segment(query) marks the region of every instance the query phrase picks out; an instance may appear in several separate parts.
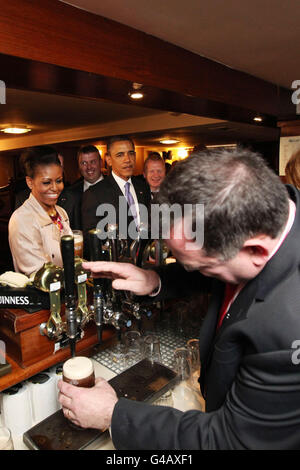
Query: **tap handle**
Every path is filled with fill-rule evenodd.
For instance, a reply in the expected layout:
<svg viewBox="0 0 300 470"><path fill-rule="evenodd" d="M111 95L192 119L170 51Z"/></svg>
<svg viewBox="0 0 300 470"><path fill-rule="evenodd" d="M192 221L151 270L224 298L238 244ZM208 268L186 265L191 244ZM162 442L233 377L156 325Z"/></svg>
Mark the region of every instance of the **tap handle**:
<svg viewBox="0 0 300 470"><path fill-rule="evenodd" d="M110 261L117 262L118 260L118 225L116 224L108 224L107 229L107 235L109 240L110 252Z"/></svg>
<svg viewBox="0 0 300 470"><path fill-rule="evenodd" d="M101 241L99 237L101 231L97 229L93 229L89 231L89 241L90 251L91 261L100 261L102 257L102 246ZM101 278L94 278L94 286L98 285L100 286L102 282Z"/></svg>
<svg viewBox="0 0 300 470"><path fill-rule="evenodd" d="M101 260L102 250L102 246L99 235L101 234L101 231L97 229L93 229L89 231L89 241L90 251L91 261L97 261Z"/></svg>
<svg viewBox="0 0 300 470"><path fill-rule="evenodd" d="M64 283L65 287L66 305L68 302L68 300L75 296L74 292L75 286L75 278L74 255L74 238L70 235L66 235L61 238L61 250L64 269Z"/></svg>
<svg viewBox="0 0 300 470"><path fill-rule="evenodd" d="M71 352L71 356L74 357L75 355L75 350L77 327L76 319L75 302L75 277L74 254L74 238L70 235L66 235L61 238L61 248L64 271L65 299L65 303L66 307L65 311L66 315L67 330L66 331L69 341Z"/></svg>

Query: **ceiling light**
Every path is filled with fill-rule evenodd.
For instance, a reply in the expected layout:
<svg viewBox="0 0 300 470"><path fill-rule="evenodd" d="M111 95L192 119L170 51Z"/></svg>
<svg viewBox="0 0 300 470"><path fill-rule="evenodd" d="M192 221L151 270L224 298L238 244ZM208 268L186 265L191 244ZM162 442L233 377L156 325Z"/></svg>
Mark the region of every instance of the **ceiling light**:
<svg viewBox="0 0 300 470"><path fill-rule="evenodd" d="M263 120L262 116L258 115L254 117L253 120L257 122L262 122Z"/></svg>
<svg viewBox="0 0 300 470"><path fill-rule="evenodd" d="M177 156L181 159L183 159L187 157L188 155L188 150L185 148L179 148L177 151Z"/></svg>
<svg viewBox="0 0 300 470"><path fill-rule="evenodd" d="M23 134L31 131L31 129L29 128L13 126L9 127L8 127L1 129L2 132L10 134Z"/></svg>
<svg viewBox="0 0 300 470"><path fill-rule="evenodd" d="M231 144L220 144L210 145L206 145L206 148L210 149L217 148L236 148L237 146L238 145L233 143Z"/></svg>
<svg viewBox="0 0 300 470"><path fill-rule="evenodd" d="M128 95L129 95L131 99L138 100L143 98L144 96L144 95L141 89L142 89L143 85L138 83L133 83L132 88L129 92Z"/></svg>
<svg viewBox="0 0 300 470"><path fill-rule="evenodd" d="M163 144L168 145L175 144L180 142L179 140L171 139L163 139L165 140L161 140L160 143Z"/></svg>

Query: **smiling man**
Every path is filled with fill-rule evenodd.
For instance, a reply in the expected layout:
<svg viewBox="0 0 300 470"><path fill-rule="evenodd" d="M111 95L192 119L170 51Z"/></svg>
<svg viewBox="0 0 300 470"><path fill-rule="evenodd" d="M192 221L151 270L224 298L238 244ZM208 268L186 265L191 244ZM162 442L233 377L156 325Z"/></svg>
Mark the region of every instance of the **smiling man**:
<svg viewBox="0 0 300 470"><path fill-rule="evenodd" d="M127 239L129 243L133 239L128 232L129 225L134 224L138 231L141 221L140 203L147 208L150 203L150 191L146 184L141 178L133 176L135 168L136 158L135 147L133 141L125 135L111 137L107 143L107 152L106 161L111 170L111 174L102 181L96 184L84 193L82 205L82 225L84 233L85 243L85 256L89 257L88 248L88 231L95 228L106 217L107 222L113 224L117 224L120 230L124 227L124 231L121 235L123 239ZM108 203L114 211L115 218L105 215ZM100 208L104 208L102 212ZM123 220L119 220L122 216Z"/></svg>
<svg viewBox="0 0 300 470"><path fill-rule="evenodd" d="M166 175L165 163L158 152L151 152L148 156L144 163L144 176L146 180L150 187L152 200L154 196L158 191Z"/></svg>
<svg viewBox="0 0 300 470"><path fill-rule="evenodd" d="M116 449L207 449L300 449L300 384L299 363L293 359L293 350L298 343L300 328L300 253L299 249L300 225L300 192L292 186L285 187L260 156L246 149L195 153L180 163L168 174L160 189L159 202L169 206L177 203L183 208L188 204L204 204L204 239L201 245L190 236L198 221L196 210L189 219L190 229L187 234L176 229L186 217L184 212L173 219L168 245L179 262L167 265L155 270L144 270L130 264L97 262L83 264L96 275L113 275L112 288L131 291L140 296L148 295L155 301L198 293L211 286L211 302L201 328L199 337L201 365L200 387L206 402L206 412L191 410L184 412L168 407L160 407L116 397L115 392L104 379L99 379L95 387L87 392L63 383L58 384L62 392L60 398L65 415L75 423L99 428L111 426L112 439Z"/></svg>
<svg viewBox="0 0 300 470"><path fill-rule="evenodd" d="M61 195L59 202L61 205L68 213L71 227L74 230L82 230L81 213L81 206L83 194L89 187L99 182L103 179L102 170L102 162L100 154L96 146L91 145L81 146L78 151L77 156L78 167L82 178L66 188Z"/></svg>
<svg viewBox="0 0 300 470"><path fill-rule="evenodd" d="M89 145L80 148L78 152L78 166L81 174L83 178L83 191L86 191L90 186L100 182L103 178L101 171L102 162L101 157L98 150L95 146Z"/></svg>

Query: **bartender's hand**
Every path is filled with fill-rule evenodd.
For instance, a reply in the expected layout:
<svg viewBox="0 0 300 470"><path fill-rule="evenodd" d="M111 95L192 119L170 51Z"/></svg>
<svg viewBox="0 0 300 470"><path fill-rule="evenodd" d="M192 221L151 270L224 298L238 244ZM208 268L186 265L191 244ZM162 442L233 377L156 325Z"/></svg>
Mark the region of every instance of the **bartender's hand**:
<svg viewBox="0 0 300 470"><path fill-rule="evenodd" d="M91 388L85 388L74 386L60 380L58 383L58 387L60 391L59 398L63 410L64 416L70 420L75 424L85 428L94 428L102 430L106 430L110 426L114 407L118 400L117 396L113 388L109 385L107 381L102 378L97 378L95 382L95 386Z"/></svg>
<svg viewBox="0 0 300 470"><path fill-rule="evenodd" d="M91 270L93 277L107 277L113 279L112 285L113 289L130 291L137 295L147 295L152 293L159 285L160 279L157 273L152 270L146 270L129 263L107 262L95 261L97 262L86 262L82 263L83 269Z"/></svg>

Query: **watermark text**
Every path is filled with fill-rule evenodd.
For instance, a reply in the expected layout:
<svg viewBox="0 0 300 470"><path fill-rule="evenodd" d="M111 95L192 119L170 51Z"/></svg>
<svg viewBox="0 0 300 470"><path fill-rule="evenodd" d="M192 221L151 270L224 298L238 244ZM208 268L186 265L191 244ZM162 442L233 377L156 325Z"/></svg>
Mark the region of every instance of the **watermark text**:
<svg viewBox="0 0 300 470"><path fill-rule="evenodd" d="M6 104L6 86L4 81L0 80L0 104Z"/></svg>

